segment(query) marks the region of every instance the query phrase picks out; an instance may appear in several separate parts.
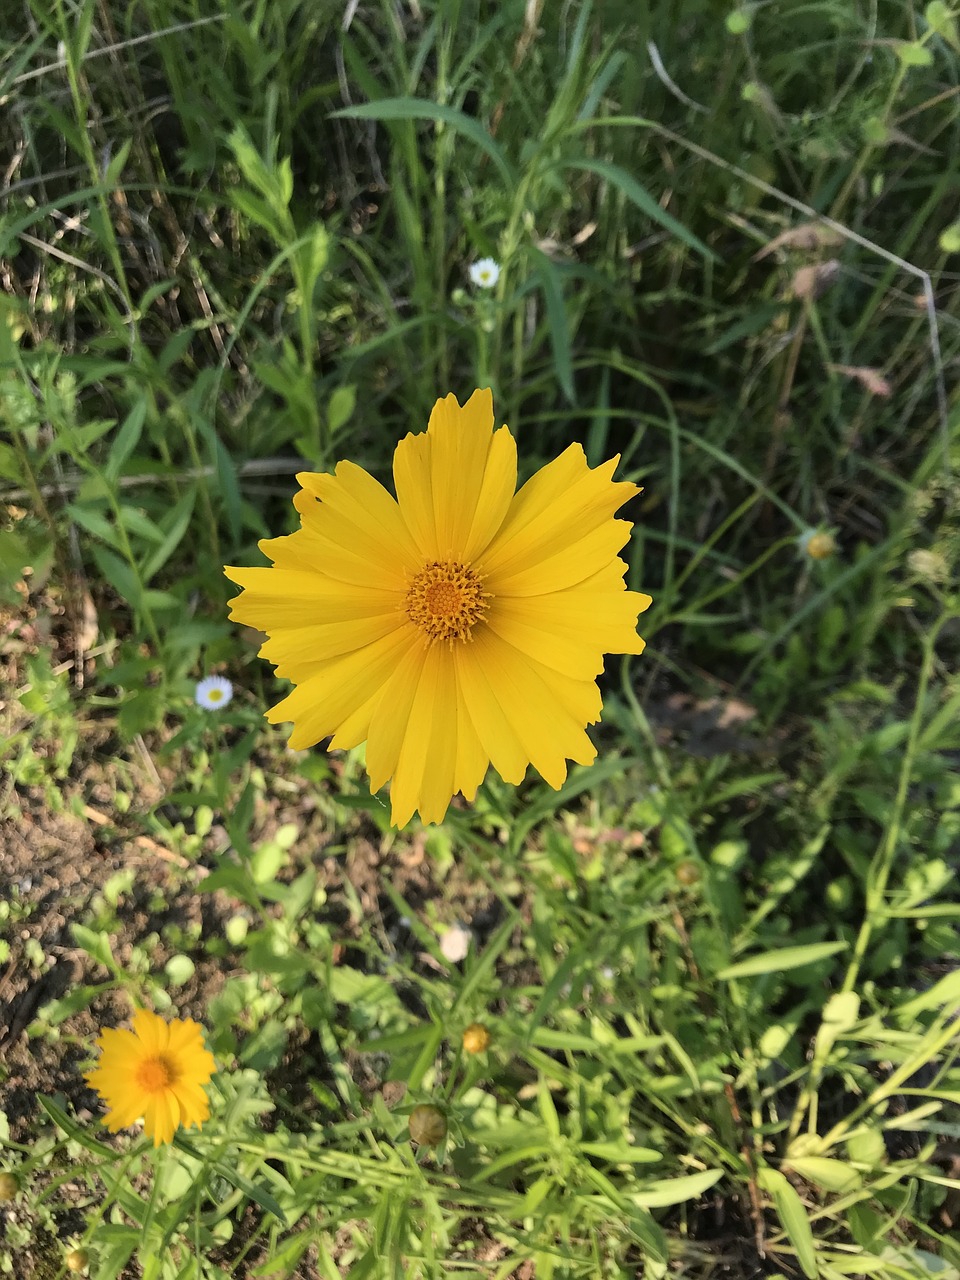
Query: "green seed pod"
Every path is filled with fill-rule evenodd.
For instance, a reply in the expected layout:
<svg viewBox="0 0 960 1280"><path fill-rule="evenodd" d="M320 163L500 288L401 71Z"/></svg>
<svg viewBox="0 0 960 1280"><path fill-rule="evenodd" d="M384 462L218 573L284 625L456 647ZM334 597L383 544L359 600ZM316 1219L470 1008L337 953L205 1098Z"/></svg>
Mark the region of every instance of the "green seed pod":
<svg viewBox="0 0 960 1280"><path fill-rule="evenodd" d="M438 1146L447 1135L447 1122L443 1113L433 1104L420 1104L412 1110L409 1119L409 1132L412 1140L420 1146Z"/></svg>
<svg viewBox="0 0 960 1280"><path fill-rule="evenodd" d="M0 1202L8 1201L14 1199L20 1190L20 1182L17 1176L9 1172L5 1171L0 1173Z"/></svg>

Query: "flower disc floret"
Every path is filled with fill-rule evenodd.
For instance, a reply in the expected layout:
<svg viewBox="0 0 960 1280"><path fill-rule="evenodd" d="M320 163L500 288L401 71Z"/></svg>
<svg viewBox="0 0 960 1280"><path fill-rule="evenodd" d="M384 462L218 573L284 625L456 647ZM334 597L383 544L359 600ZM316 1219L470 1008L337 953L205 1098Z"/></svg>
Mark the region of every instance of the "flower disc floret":
<svg viewBox="0 0 960 1280"><path fill-rule="evenodd" d="M294 501L301 527L290 535L260 542L272 566L226 569L243 590L231 603L233 619L268 633L260 653L294 689L266 714L270 722L293 721L290 748L300 751L329 737L335 750L364 744L372 791L391 781L392 821L402 827L417 810L424 822L440 822L455 793L471 800L491 763L507 783L520 783L531 764L554 789L565 781L568 760L589 765L597 751L584 729L600 719L601 700L596 681L607 653L642 653L636 622L651 597L626 589L620 552L633 527L613 514L640 490L634 483L613 481L617 457L591 469L580 444L573 444L517 489L517 444L506 426L495 429L491 392L483 389L461 406L452 394L436 402L426 432L408 434L396 447L393 466L395 497L367 472L350 462L340 462L333 473L301 473Z"/></svg>
<svg viewBox="0 0 960 1280"><path fill-rule="evenodd" d="M413 578L404 601L404 610L408 618L421 630L428 642L443 640L451 643L470 639L473 626L482 619L487 610L488 594L483 591L482 581L478 574L468 566L452 561L431 561Z"/></svg>

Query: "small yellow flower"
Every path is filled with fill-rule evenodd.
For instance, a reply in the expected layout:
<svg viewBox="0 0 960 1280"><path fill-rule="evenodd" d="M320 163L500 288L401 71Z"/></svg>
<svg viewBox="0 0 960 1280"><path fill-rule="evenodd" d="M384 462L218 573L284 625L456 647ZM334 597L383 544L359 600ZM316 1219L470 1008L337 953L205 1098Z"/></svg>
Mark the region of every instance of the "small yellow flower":
<svg viewBox="0 0 960 1280"><path fill-rule="evenodd" d="M213 1055L203 1047L201 1026L192 1020L174 1019L168 1023L149 1010L138 1010L133 1017L133 1030L104 1029L97 1040L101 1053L99 1065L84 1076L109 1108L104 1122L112 1133L128 1127L142 1117L146 1133L153 1137L154 1147L171 1141L178 1126L202 1125L209 1118L209 1102L203 1088L216 1070Z"/></svg>
<svg viewBox="0 0 960 1280"><path fill-rule="evenodd" d="M259 543L274 566L225 570L245 590L232 603L232 618L269 633L260 651L296 688L266 715L271 722L294 721L290 747L299 751L331 736L335 750L365 743L371 787L376 792L391 778L392 822L402 827L418 809L424 822L441 822L454 793L472 801L490 763L509 783L521 783L530 762L558 790L567 776L567 759L589 765L597 753L584 728L600 719L601 697L596 682L607 653L641 653L645 642L636 633L637 615L651 604L650 596L626 589L620 552L633 527L613 514L640 490L633 483L612 481L617 457L591 470L581 446L574 443L517 490L517 444L506 426L496 431L491 391L477 390L463 407L452 394L436 402L426 432L407 435L396 447L393 468L396 498L358 465L341 461L334 474L299 473L302 490L294 499L302 527L291 535Z"/></svg>
<svg viewBox="0 0 960 1280"><path fill-rule="evenodd" d="M464 1051L469 1054L478 1054L486 1051L491 1041L491 1034L487 1027L480 1023L473 1023L464 1030L462 1041Z"/></svg>

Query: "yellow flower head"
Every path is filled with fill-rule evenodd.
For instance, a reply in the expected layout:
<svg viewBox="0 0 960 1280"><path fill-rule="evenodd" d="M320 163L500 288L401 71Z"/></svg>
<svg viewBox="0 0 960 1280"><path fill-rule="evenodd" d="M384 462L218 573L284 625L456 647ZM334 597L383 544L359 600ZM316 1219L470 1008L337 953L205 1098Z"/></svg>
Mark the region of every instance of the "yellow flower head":
<svg viewBox="0 0 960 1280"><path fill-rule="evenodd" d="M203 1088L216 1070L213 1055L203 1047L201 1027L195 1021L175 1019L168 1023L151 1011L139 1010L134 1014L132 1030L103 1029L97 1041L101 1054L99 1065L84 1077L109 1107L105 1122L111 1133L130 1126L142 1117L146 1133L154 1138L154 1146L171 1142L178 1126L202 1125L209 1116L209 1102Z"/></svg>
<svg viewBox="0 0 960 1280"><path fill-rule="evenodd" d="M650 596L626 590L619 556L633 526L612 514L639 490L633 483L611 481L618 457L591 470L580 445L574 444L517 490L517 448L507 426L495 431L491 391L478 389L462 408L452 394L436 402L426 433L408 434L396 447L393 470L397 499L358 465L341 461L334 474L301 473L294 503L302 522L298 532L259 543L274 564L267 568L226 568L228 576L246 590L232 601L232 618L269 634L260 651L296 688L266 715L271 722L294 721L290 747L301 750L333 734L332 747L345 750L366 741L366 762L373 791L391 779L392 821L402 827L418 809L424 822L440 822L455 792L472 801L490 763L509 783L520 783L530 762L554 789L564 784L568 758L589 765L597 754L584 728L600 718L601 698L596 682L606 652L641 653L645 644L636 632L637 617L650 603Z"/></svg>

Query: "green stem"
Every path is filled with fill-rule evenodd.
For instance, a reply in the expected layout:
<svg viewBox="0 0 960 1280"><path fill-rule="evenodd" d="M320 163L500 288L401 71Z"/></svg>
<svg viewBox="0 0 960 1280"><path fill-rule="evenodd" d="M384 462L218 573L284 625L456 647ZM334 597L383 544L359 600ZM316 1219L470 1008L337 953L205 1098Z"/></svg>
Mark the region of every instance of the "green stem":
<svg viewBox="0 0 960 1280"><path fill-rule="evenodd" d="M951 611L942 616L923 640L923 656L908 738L902 760L897 790L890 819L868 873L864 918L854 946L854 952L843 983L842 991L853 991L860 975L860 969L869 946L874 928L882 921L884 898L900 840L908 792L913 776L929 683L936 659L935 646L942 628L957 615Z"/></svg>

